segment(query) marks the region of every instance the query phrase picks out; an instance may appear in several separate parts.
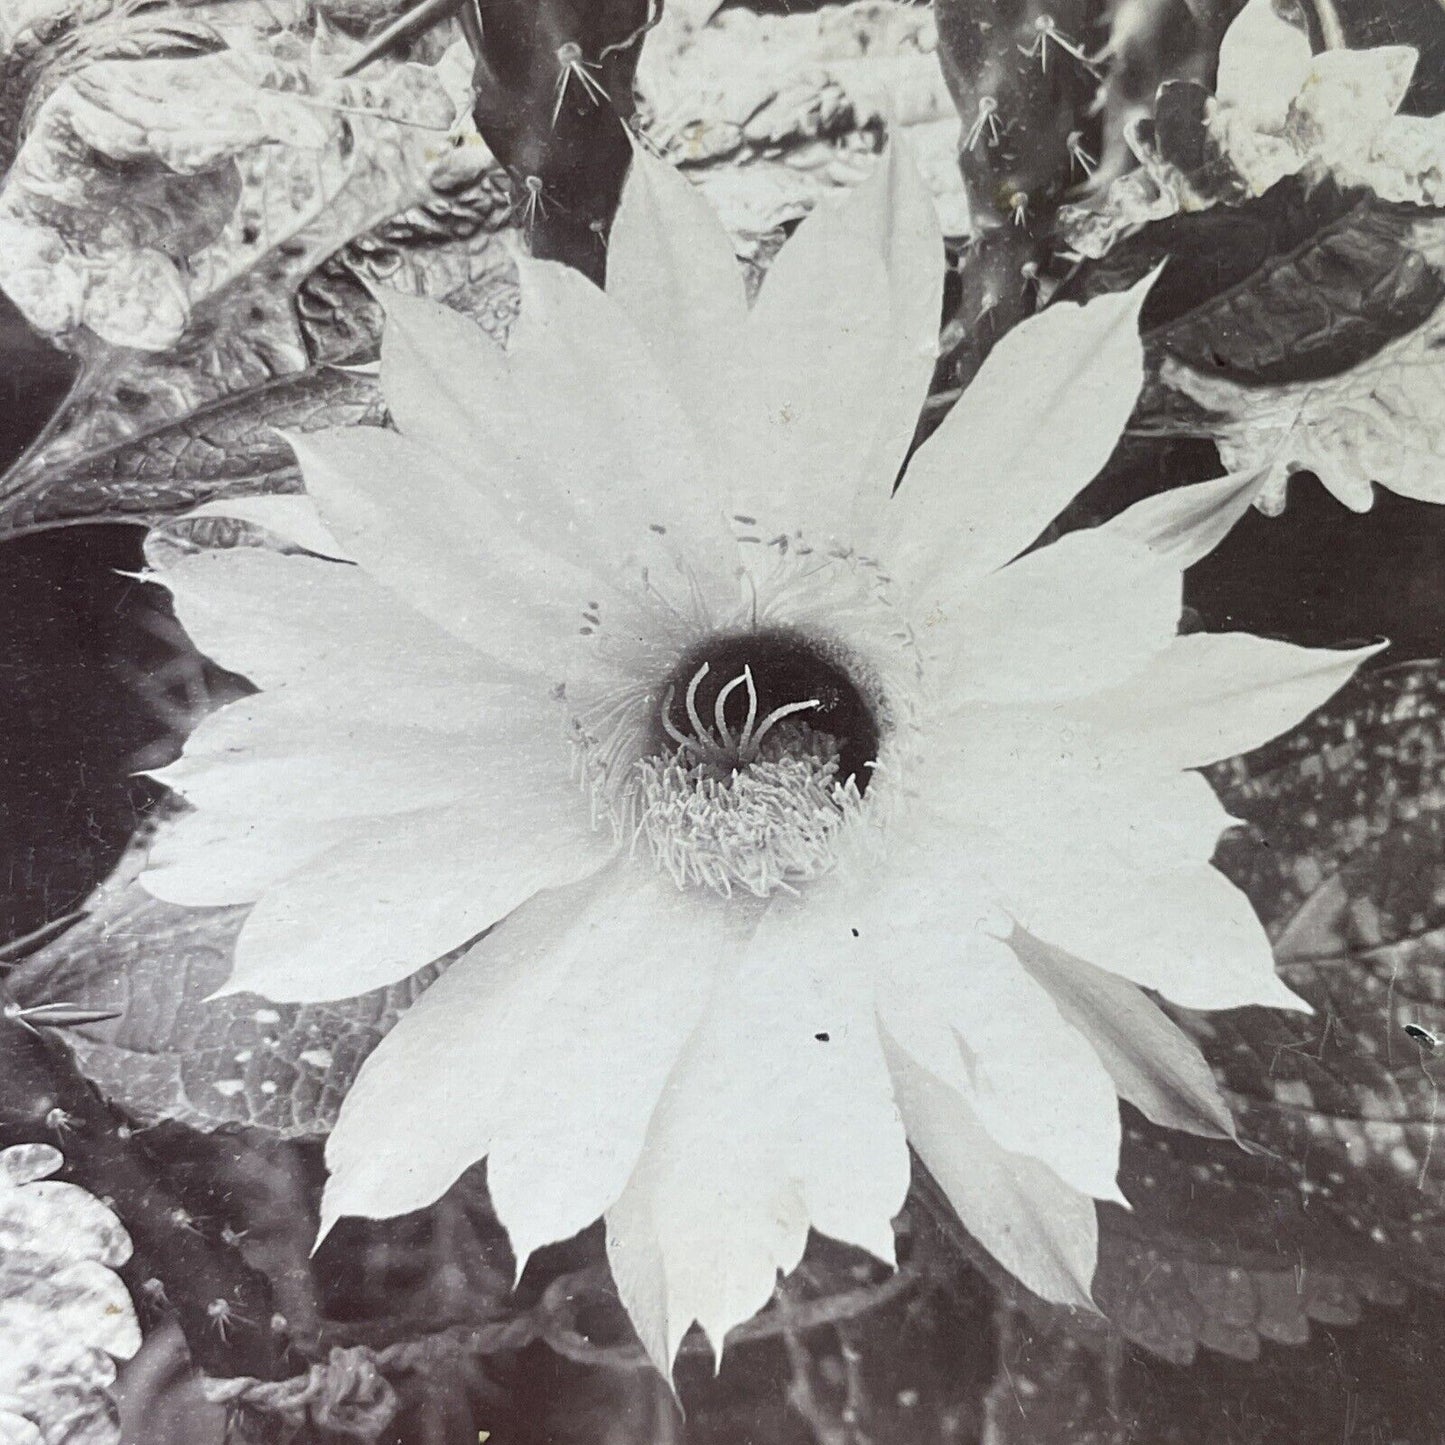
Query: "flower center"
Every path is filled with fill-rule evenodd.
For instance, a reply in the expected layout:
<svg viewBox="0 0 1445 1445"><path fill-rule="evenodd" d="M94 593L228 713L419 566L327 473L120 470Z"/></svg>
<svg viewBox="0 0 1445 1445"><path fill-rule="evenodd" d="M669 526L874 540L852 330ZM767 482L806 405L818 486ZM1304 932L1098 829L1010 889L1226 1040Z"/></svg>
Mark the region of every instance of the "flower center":
<svg viewBox="0 0 1445 1445"><path fill-rule="evenodd" d="M679 662L658 703L652 746L635 763L628 787L628 810L635 819L635 839L646 841L657 862L682 886L703 885L729 895L737 888L763 897L779 889L791 890L832 867L837 830L859 809L877 753L879 734L872 713L845 672L803 640L781 633L714 640Z"/></svg>

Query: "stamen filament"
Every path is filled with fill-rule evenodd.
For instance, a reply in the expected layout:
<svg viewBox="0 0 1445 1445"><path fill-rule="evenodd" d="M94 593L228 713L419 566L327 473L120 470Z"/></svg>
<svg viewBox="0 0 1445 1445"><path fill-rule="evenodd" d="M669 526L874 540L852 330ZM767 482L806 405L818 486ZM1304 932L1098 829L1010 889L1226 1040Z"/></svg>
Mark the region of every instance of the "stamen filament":
<svg viewBox="0 0 1445 1445"><path fill-rule="evenodd" d="M661 711L661 719L662 725L669 738L683 748L693 751L697 750L697 741L687 736L671 722L670 715L671 706L675 695L675 688L669 687L664 699Z"/></svg>
<svg viewBox="0 0 1445 1445"><path fill-rule="evenodd" d="M720 690L715 702L714 715L718 733L724 746L729 749L740 748L741 744L735 744L726 723L725 714L726 701L734 691L748 680L746 673L737 676Z"/></svg>
<svg viewBox="0 0 1445 1445"><path fill-rule="evenodd" d="M755 756L763 740L770 730L785 718L800 712L817 708L821 705L819 700L815 699L786 705L778 708L767 715L759 726L752 742L751 750Z"/></svg>
<svg viewBox="0 0 1445 1445"><path fill-rule="evenodd" d="M686 697L686 708L689 721L693 724L697 741L706 744L712 742L711 734L701 719L697 709L696 698L700 685L710 669L710 664L704 662L690 681Z"/></svg>
<svg viewBox="0 0 1445 1445"><path fill-rule="evenodd" d="M739 738L738 747L740 754L748 749L757 715L758 697L750 667L745 664L743 676L746 682L749 702L748 711L744 727Z"/></svg>

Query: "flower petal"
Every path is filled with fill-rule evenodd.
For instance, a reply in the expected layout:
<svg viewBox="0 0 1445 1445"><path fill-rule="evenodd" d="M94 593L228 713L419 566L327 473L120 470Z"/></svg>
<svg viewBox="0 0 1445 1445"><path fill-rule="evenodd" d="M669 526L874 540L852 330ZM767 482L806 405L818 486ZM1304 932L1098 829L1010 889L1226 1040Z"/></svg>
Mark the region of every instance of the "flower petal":
<svg viewBox="0 0 1445 1445"><path fill-rule="evenodd" d="M640 568L650 565L664 584L674 574L681 553L675 539L688 535L709 560L732 541L722 522L723 499L697 445L694 429L651 351L620 307L578 273L556 264L523 257L518 262L523 307L505 352L465 318L433 302L388 302L390 342L383 345L383 386L398 426L410 440L444 456L451 467L481 492L495 539L487 555L492 564L507 563L514 587L535 578L539 555L554 574L563 561L589 581L569 587L570 595L596 598L600 578L637 583ZM410 472L390 470L381 479L409 499L396 482ZM534 582L534 591L548 596L550 584ZM718 581L691 559L704 581Z"/></svg>
<svg viewBox="0 0 1445 1445"><path fill-rule="evenodd" d="M1144 373L1137 319L1156 272L1125 292L1102 296L1082 306L1058 303L1018 325L1000 340L967 390L912 460L894 501L888 562L912 592L915 616L929 616L937 606L948 615L970 583L1016 557L1108 461L1137 399Z"/></svg>
<svg viewBox="0 0 1445 1445"><path fill-rule="evenodd" d="M543 548L526 545L504 519L482 477L468 478L439 454L381 428L356 427L288 437L325 523L369 575L451 635L519 673L564 678L580 623L580 613L604 585Z"/></svg>
<svg viewBox="0 0 1445 1445"><path fill-rule="evenodd" d="M701 433L712 443L730 444L732 438L718 433L728 418L716 399L730 389L748 311L742 274L731 241L701 193L673 167L636 146L608 241L607 292L627 314L651 349L661 372L674 379L674 390Z"/></svg>
<svg viewBox="0 0 1445 1445"><path fill-rule="evenodd" d="M974 706L956 713L949 728L934 735L922 759L921 788L956 854L971 851L982 874L1002 880L1019 870L1027 888L1039 874L1043 857L1065 866L1070 858L1107 860L1110 865L1152 872L1205 863L1214 855L1221 834L1235 824L1207 782L1197 774L1175 772L1134 755L1128 746L1069 717L1035 709Z"/></svg>
<svg viewBox="0 0 1445 1445"><path fill-rule="evenodd" d="M415 695L407 688L389 700L376 693L364 701L283 688L237 700L205 718L193 731L178 762L150 774L200 808L246 819L375 817L433 807L505 804L504 799L521 791L555 808L579 798L565 723L550 702L523 689L495 686L458 688L456 712L423 711L415 723L406 712Z"/></svg>
<svg viewBox="0 0 1445 1445"><path fill-rule="evenodd" d="M511 499L519 509L530 509L549 537L579 565L596 565L600 556L616 572L635 577L644 565L656 572L655 583L669 583L677 567L685 567L708 592L735 599L736 551L725 519L726 491L672 385L622 308L573 269L556 263L523 258L518 264L524 299L507 355L512 386L528 406L525 426L510 440L517 467L525 467L531 491Z"/></svg>
<svg viewBox="0 0 1445 1445"><path fill-rule="evenodd" d="M512 1240L519 1271L532 1249L577 1233L612 1205L632 1172L669 1072L699 1018L736 926L725 909L704 907L657 876L616 867L584 885L542 893L507 919L434 983L370 1056L345 1102L326 1153L332 1173L323 1204L323 1233L343 1214L383 1217L425 1206L444 1192L465 1168L486 1155L491 1199Z"/></svg>
<svg viewBox="0 0 1445 1445"><path fill-rule="evenodd" d="M394 425L403 436L460 458L473 458L487 441L493 442L513 424L518 405L513 395L503 348L472 319L431 298L412 297L387 289L379 292L385 312L380 369L381 389Z"/></svg>
<svg viewBox="0 0 1445 1445"><path fill-rule="evenodd" d="M966 592L949 615L940 610L914 622L927 654L939 663L941 691L947 702L1050 702L1094 692L1138 673L1175 640L1182 606L1182 574L1174 561L1106 528L1073 533L984 578Z"/></svg>
<svg viewBox="0 0 1445 1445"><path fill-rule="evenodd" d="M244 819L280 816L293 819L373 817L462 804L475 799L478 768L496 772L488 739L436 733L423 728L358 726L342 713L297 706L283 693L241 699L203 721L192 735L180 760L149 775L201 810ZM556 742L558 791L565 778L566 744L560 735Z"/></svg>
<svg viewBox="0 0 1445 1445"><path fill-rule="evenodd" d="M566 812L519 791L508 807L421 812L377 820L266 891L248 917L237 940L234 971L222 993L250 991L275 1000L304 1002L353 996L396 982L466 942L544 888L560 886L594 872L605 860L607 852L587 828L586 808L579 797Z"/></svg>
<svg viewBox="0 0 1445 1445"><path fill-rule="evenodd" d="M1268 937L1247 897L1215 869L1205 864L1154 873L1087 857L1018 859L1006 886L1003 904L1025 929L1076 957L1149 988L1186 1007L1209 1010L1254 1005L1310 1011L1278 978Z"/></svg>
<svg viewBox="0 0 1445 1445"><path fill-rule="evenodd" d="M1227 28L1220 44L1216 96L1220 103L1232 108L1259 130L1276 130L1283 125L1288 109L1310 70L1312 59L1311 45L1307 30L1283 18L1272 0L1250 0Z"/></svg>
<svg viewBox="0 0 1445 1445"><path fill-rule="evenodd" d="M920 175L909 147L900 137L890 141L872 175L851 193L844 204L858 229L869 236L884 264L888 279L897 354L888 370L880 377L875 402L880 418L873 453L863 473L863 485L876 489L860 519L875 525L886 511L900 469L915 434L936 365L946 269L942 233L932 194Z"/></svg>
<svg viewBox="0 0 1445 1445"><path fill-rule="evenodd" d="M1134 504L1106 526L1117 535L1137 540L1163 556L1169 556L1182 571L1211 553L1257 500L1265 479L1260 472L1242 472L1170 490Z"/></svg>
<svg viewBox="0 0 1445 1445"><path fill-rule="evenodd" d="M186 514L183 520L211 517L233 518L262 528L278 540L331 560L351 560L322 522L313 499L301 494L284 494L220 499L205 503Z"/></svg>
<svg viewBox="0 0 1445 1445"><path fill-rule="evenodd" d="M845 957L816 955L820 936L789 909L761 929L748 955L721 980L715 1002L677 1065L653 1121L638 1169L607 1217L609 1258L621 1298L653 1360L665 1375L691 1322L700 1321L719 1354L728 1331L762 1307L772 1295L779 1271L789 1272L801 1259L810 1223L891 1257L890 1217L902 1207L908 1183L908 1154L892 1097L868 994Z"/></svg>
<svg viewBox="0 0 1445 1445"><path fill-rule="evenodd" d="M179 557L153 578L171 591L178 620L199 650L227 669L242 674L264 690L298 687L367 697L375 688L415 687L432 693L437 676L445 677L458 692L495 680L495 669L355 567L318 559L247 548Z"/></svg>
<svg viewBox="0 0 1445 1445"><path fill-rule="evenodd" d="M189 812L164 824L150 847L146 868L137 881L155 898L184 907L212 907L255 902L269 887L296 872L345 839L357 825L354 820L324 822L304 817L271 818L260 816L244 820L225 814Z"/></svg>
<svg viewBox="0 0 1445 1445"><path fill-rule="evenodd" d="M802 223L774 260L747 322L732 432L736 479L732 507L741 515L756 517L768 535L799 530L817 548L832 539L852 543L849 510L861 493L886 497L892 478L866 476L880 425L878 377L893 375L900 340L895 336L889 280L881 255L850 209L821 203Z"/></svg>
<svg viewBox="0 0 1445 1445"><path fill-rule="evenodd" d="M1066 1019L1088 1039L1123 1096L1159 1125L1205 1136L1235 1138L1235 1123L1212 1072L1197 1046L1136 985L1021 933L1012 939L1013 950L1047 991Z"/></svg>
<svg viewBox="0 0 1445 1445"><path fill-rule="evenodd" d="M1252 750L1288 730L1329 699L1363 663L1387 644L1340 651L1309 649L1240 633L1191 634L1179 638L1136 677L1096 696L1072 704L1069 711L1083 723L1129 739L1139 753L1175 768L1196 767Z"/></svg>
<svg viewBox="0 0 1445 1445"><path fill-rule="evenodd" d="M1004 1151L992 1139L960 1095L910 1060L904 1052L889 1046L895 1091L911 1142L970 1233L1007 1271L1044 1300L1096 1311L1090 1292L1097 1259L1097 1221L1093 1199L1063 1183L1048 1167L1034 1159Z"/></svg>
<svg viewBox="0 0 1445 1445"><path fill-rule="evenodd" d="M1121 1139L1118 1102L1112 1079L1084 1035L1066 1021L1042 985L1023 968L1008 943L962 924L947 905L946 880L919 879L913 900L890 892L892 927L886 934L888 954L881 962L876 1005L886 1031L919 1065L956 1090L1000 1147L1044 1161L1067 1184L1096 1197L1120 1200L1116 1179Z"/></svg>

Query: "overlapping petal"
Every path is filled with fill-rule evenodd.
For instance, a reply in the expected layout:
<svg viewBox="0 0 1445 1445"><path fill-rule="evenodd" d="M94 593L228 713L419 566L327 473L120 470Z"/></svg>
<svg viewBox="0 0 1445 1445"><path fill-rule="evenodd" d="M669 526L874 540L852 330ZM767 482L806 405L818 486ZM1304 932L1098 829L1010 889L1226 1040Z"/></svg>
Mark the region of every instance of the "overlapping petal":
<svg viewBox="0 0 1445 1445"><path fill-rule="evenodd" d="M392 308L383 342L383 387L403 435L441 451L462 476L472 478L496 517L529 545L578 567L637 582L638 567L686 560L715 586L730 573L726 565L710 576L709 560L723 557L727 536L720 488L708 481L714 470L686 413L646 341L617 304L583 277L556 263L520 258L523 307L506 349L462 330L472 324L427 301ZM453 397L458 386L467 390L469 400L460 410ZM533 583L537 596L550 595L544 578Z"/></svg>
<svg viewBox="0 0 1445 1445"><path fill-rule="evenodd" d="M1157 1124L1196 1134L1234 1138L1234 1120L1209 1066L1192 1040L1133 984L1017 932L1011 941L1014 953L1039 981L1068 1022L1086 1038L1108 1071L1119 1094Z"/></svg>
<svg viewBox="0 0 1445 1445"><path fill-rule="evenodd" d="M1086 1037L1067 1021L1040 982L1026 971L1007 942L983 933L955 911L948 880L922 874L909 889L888 892L893 923L884 940L887 952L879 973L877 1004L880 1018L891 1039L918 1064L959 1094L999 1147L1040 1160L1074 1188L1099 1198L1120 1198L1116 1182L1121 1134L1115 1084Z"/></svg>
<svg viewBox="0 0 1445 1445"><path fill-rule="evenodd" d="M1331 698L1383 644L1343 650L1310 649L1242 633L1200 634L1181 637L1133 679L1073 705L1070 710L1081 724L1109 732L1143 755L1175 769L1198 767L1252 750L1273 739Z"/></svg>
<svg viewBox="0 0 1445 1445"><path fill-rule="evenodd" d="M372 821L267 889L247 917L236 944L234 971L223 992L249 991L284 1001L311 1001L347 997L394 983L467 942L541 890L576 881L603 866L611 849L588 828L584 809L542 803L521 793L485 809L460 807L409 813Z"/></svg>
<svg viewBox="0 0 1445 1445"><path fill-rule="evenodd" d="M370 1056L343 1106L326 1152L331 1175L323 1203L323 1233L343 1214L384 1217L420 1208L440 1196L468 1166L489 1155L489 1188L520 1259L536 1246L577 1232L611 1205L631 1175L663 1087L737 941L737 920L723 910L695 913L670 882L610 871L587 883L538 895L450 968L420 999Z"/></svg>
<svg viewBox="0 0 1445 1445"><path fill-rule="evenodd" d="M469 686L494 682L496 668L379 585L359 568L317 558L285 556L253 547L179 557L154 577L171 591L177 618L200 651L266 690L304 688L315 694L352 695L361 707L379 687L393 703L399 690L412 689L435 704L444 703L444 682L458 703L466 705Z"/></svg>
<svg viewBox="0 0 1445 1445"><path fill-rule="evenodd" d="M1255 1005L1308 1011L1308 1007L1277 978L1269 939L1246 895L1208 864L1153 871L1105 857L1028 858L1019 853L999 868L1004 905L1021 926L1064 951L1150 989L1183 1006L1205 1010Z"/></svg>
<svg viewBox="0 0 1445 1445"><path fill-rule="evenodd" d="M606 575L584 570L515 531L477 458L468 472L436 451L379 428L348 428L291 437L309 491L327 526L367 574L444 630L516 674L540 674L556 682L567 675L589 602L605 603L622 629L636 630L636 603Z"/></svg>
<svg viewBox="0 0 1445 1445"><path fill-rule="evenodd" d="M191 811L164 823L151 845L140 883L153 897L184 907L216 907L254 902L270 887L296 872L345 839L358 826L353 819L327 822L292 816L280 819L257 816L248 818Z"/></svg>
<svg viewBox="0 0 1445 1445"><path fill-rule="evenodd" d="M951 615L976 580L1020 554L1109 459L1136 401L1145 371L1137 321L1154 275L1125 292L1103 296L1082 306L1055 304L1011 330L996 345L970 386L910 463L890 515L887 559L910 595L915 616Z"/></svg>
<svg viewBox="0 0 1445 1445"><path fill-rule="evenodd" d="M895 1091L911 1142L973 1237L1011 1274L1044 1300L1095 1310L1090 1291L1097 1257L1097 1220L1093 1198L1068 1186L1039 1160L1002 1150L960 1095L893 1046L889 1051Z"/></svg>
<svg viewBox="0 0 1445 1445"><path fill-rule="evenodd" d="M926 618L923 646L939 664L941 693L948 702L1045 703L1089 693L1137 674L1169 646L1176 635L1182 602L1182 575L1174 559L1107 528L1074 533L979 580L947 613L941 606Z"/></svg>
<svg viewBox="0 0 1445 1445"><path fill-rule="evenodd" d="M748 312L742 273L729 238L701 193L674 168L638 148L635 152L609 237L606 288L649 345L660 369L674 380L676 393L706 442L722 455L733 442L729 398L741 364L742 335Z"/></svg>
<svg viewBox="0 0 1445 1445"><path fill-rule="evenodd" d="M654 1362L667 1374L681 1339L696 1319L719 1352L729 1331L768 1302L778 1278L800 1260L811 1225L892 1259L891 1218L902 1206L908 1183L908 1156L867 991L847 958L817 950L822 936L815 919L787 909L762 927L748 952L729 961L712 1006L672 1075L634 1176L607 1216L608 1253L619 1292Z"/></svg>

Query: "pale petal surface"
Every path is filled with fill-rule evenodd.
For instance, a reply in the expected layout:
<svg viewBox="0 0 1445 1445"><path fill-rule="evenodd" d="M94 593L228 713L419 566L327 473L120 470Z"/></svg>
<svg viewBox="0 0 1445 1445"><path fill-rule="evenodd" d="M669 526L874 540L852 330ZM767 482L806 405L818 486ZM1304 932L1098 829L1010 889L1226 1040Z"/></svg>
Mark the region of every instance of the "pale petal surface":
<svg viewBox="0 0 1445 1445"><path fill-rule="evenodd" d="M496 1204L518 1254L578 1231L610 1206L628 1180L670 1070L692 1032L725 963L730 921L689 919L672 885L609 873L587 884L539 894L455 964L419 1000L370 1057L347 1098L326 1151L332 1174L323 1203L323 1232L345 1214L385 1217L429 1205L472 1163L495 1154L488 1173Z"/></svg>
<svg viewBox="0 0 1445 1445"><path fill-rule="evenodd" d="M970 1233L1000 1264L1036 1294L1047 1300L1086 1309L1095 1309L1090 1292L1097 1254L1097 1218L1093 1199L1063 1183L1053 1171L1035 1159L1006 1152L995 1143L962 1097L940 1080L899 1053L890 1052L895 1089L910 1140Z"/></svg>
<svg viewBox="0 0 1445 1445"><path fill-rule="evenodd" d="M653 1122L636 1172L607 1218L608 1252L619 1291L654 1361L665 1374L684 1334L698 1320L719 1353L729 1330L767 1303L780 1271L789 1272L802 1256L810 1224L892 1260L890 1220L903 1204L908 1182L908 1156L868 996L845 959L818 956L816 923L784 917L761 927L753 945L720 979L714 1005L678 1063Z"/></svg>
<svg viewBox="0 0 1445 1445"><path fill-rule="evenodd" d="M1057 304L1016 326L994 347L974 381L911 461L899 490L890 523L890 559L911 596L916 614L925 618L938 609L948 616L969 585L1021 553L1110 458L1144 380L1138 317L1154 277L1150 276L1127 292L1102 297L1087 305Z"/></svg>

